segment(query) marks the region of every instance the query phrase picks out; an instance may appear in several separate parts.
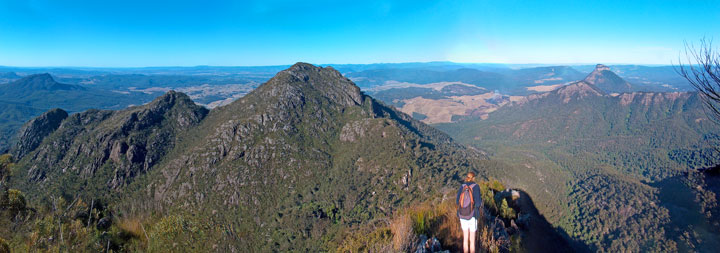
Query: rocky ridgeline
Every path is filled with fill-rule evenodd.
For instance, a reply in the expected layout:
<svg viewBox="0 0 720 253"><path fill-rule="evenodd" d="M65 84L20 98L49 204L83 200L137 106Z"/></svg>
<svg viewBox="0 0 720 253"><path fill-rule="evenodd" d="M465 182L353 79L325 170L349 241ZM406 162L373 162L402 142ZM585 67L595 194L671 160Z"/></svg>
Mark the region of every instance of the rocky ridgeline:
<svg viewBox="0 0 720 253"><path fill-rule="evenodd" d="M174 146L178 133L200 122L207 113L206 109L196 105L184 94L171 91L148 104L121 111L110 111L92 110L67 116L66 112L58 109L52 110L29 122L21 131L18 143L12 150L17 158L25 158L21 164L28 168L27 175L20 175L31 182L38 183L42 187L44 181L64 181L68 174L75 174L87 179L103 170L102 174L112 176L105 181L109 188L114 189L127 184L136 176L145 172L157 162Z"/></svg>

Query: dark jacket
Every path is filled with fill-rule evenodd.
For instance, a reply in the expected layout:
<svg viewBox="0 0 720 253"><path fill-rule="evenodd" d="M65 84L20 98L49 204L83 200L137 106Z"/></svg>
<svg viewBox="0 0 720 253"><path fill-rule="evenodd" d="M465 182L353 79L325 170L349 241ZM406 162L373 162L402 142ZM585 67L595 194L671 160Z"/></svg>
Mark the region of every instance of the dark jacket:
<svg viewBox="0 0 720 253"><path fill-rule="evenodd" d="M459 188L457 193L456 200L456 205L459 205L459 201L460 195L462 192L464 186L467 185L475 184L472 189L472 193L473 197L475 211L474 209L474 217L479 220L480 208L482 205L482 201L480 195L480 189L478 185L476 183L472 182L464 182ZM458 216L459 218L459 214L457 214Z"/></svg>

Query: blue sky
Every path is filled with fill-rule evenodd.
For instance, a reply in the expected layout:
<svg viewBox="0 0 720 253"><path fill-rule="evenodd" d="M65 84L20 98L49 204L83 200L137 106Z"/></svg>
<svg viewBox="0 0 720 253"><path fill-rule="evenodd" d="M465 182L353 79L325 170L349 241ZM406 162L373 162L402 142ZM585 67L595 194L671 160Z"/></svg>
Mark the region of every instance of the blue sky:
<svg viewBox="0 0 720 253"><path fill-rule="evenodd" d="M114 67L215 65L221 66L282 65L302 61L319 64L446 61L496 63L608 63L669 64L679 56L684 41L696 42L705 37L720 40L720 1L499 1L287 1L283 0L237 1L207 0L202 1L68 0L0 0L0 66L69 66Z"/></svg>

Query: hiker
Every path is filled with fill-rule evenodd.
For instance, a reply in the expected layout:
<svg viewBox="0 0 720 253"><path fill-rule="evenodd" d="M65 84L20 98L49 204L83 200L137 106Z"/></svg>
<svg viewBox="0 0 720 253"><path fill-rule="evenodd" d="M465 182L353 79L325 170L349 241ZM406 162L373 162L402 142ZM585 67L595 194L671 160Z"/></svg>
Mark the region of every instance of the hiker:
<svg viewBox="0 0 720 253"><path fill-rule="evenodd" d="M480 195L480 188L475 182L475 172L469 172L466 177L463 184L460 187L457 194L456 201L458 208L457 214L460 220L461 228L463 232L463 252L468 253L475 253L475 246L477 226L477 221L480 216L480 207L482 203Z"/></svg>

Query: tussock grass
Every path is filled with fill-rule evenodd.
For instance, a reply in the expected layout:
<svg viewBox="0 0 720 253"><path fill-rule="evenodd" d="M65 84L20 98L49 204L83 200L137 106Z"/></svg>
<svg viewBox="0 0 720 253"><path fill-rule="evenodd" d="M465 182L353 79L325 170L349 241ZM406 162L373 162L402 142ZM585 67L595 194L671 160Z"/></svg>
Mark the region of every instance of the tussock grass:
<svg viewBox="0 0 720 253"><path fill-rule="evenodd" d="M115 222L118 229L127 235L135 239L138 239L143 248L148 244L148 237L147 232L144 225L143 226L144 219L140 217L135 216L131 217L122 217L118 218Z"/></svg>

